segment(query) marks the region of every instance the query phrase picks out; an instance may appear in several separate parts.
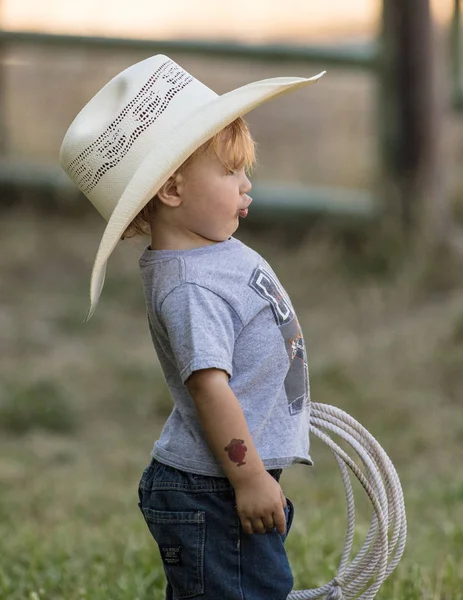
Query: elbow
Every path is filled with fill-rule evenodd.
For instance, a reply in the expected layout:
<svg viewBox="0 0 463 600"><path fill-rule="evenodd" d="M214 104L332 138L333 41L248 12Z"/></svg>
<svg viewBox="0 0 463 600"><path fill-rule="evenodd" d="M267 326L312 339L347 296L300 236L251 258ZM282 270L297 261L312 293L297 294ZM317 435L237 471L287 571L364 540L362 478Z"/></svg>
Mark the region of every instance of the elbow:
<svg viewBox="0 0 463 600"><path fill-rule="evenodd" d="M228 385L229 378L228 373L220 369L211 368L207 369L203 369L196 371L194 371L186 381L185 384L189 392L194 399L198 395L211 390L212 389L219 389L224 385Z"/></svg>

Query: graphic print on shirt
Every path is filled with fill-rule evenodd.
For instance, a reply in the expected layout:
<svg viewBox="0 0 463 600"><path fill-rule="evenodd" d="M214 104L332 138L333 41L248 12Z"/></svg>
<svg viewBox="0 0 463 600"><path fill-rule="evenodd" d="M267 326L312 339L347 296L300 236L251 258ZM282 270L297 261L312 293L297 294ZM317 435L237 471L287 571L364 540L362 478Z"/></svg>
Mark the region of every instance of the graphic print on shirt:
<svg viewBox="0 0 463 600"><path fill-rule="evenodd" d="M278 282L271 274L261 267L257 267L254 271L249 282L250 287L255 290L258 294L270 304L278 327L284 340L290 363L289 369L284 383L289 405L289 415L295 415L300 413L309 401L309 383L306 351L304 341L298 320L292 308L288 297Z"/></svg>

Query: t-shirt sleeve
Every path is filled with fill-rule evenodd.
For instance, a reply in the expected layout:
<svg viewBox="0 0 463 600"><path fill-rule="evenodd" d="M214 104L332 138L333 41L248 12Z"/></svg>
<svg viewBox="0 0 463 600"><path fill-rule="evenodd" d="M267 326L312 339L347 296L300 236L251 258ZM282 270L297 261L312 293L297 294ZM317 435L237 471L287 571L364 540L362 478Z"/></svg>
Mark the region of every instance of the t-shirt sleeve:
<svg viewBox="0 0 463 600"><path fill-rule="evenodd" d="M233 377L232 364L235 339L242 327L241 321L232 306L219 295L208 289L195 284L186 283L179 286L167 295L161 306L161 320L166 330L175 360L184 384L194 371L209 368L221 369L227 372L229 377Z"/></svg>

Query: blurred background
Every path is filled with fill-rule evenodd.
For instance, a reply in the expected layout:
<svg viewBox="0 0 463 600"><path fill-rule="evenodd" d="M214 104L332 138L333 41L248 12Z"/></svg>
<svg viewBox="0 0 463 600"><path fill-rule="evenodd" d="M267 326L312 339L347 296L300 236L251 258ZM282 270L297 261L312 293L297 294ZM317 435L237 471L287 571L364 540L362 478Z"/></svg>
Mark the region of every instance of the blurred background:
<svg viewBox="0 0 463 600"><path fill-rule="evenodd" d="M118 6L107 1L0 0L0 557L0 600L163 599L163 574L158 552L137 509L137 483L172 406L148 333L137 259L147 240L123 241L112 256L100 305L94 318L85 325L89 276L105 223L85 198L79 195L57 166L59 148L67 128L82 106L110 79L127 66L158 52L167 54L219 94L256 79L284 75L308 76L328 70L319 85L273 100L246 116L258 145L258 165L253 176L253 209L235 235L262 254L272 265L292 299L306 338L313 400L338 406L356 418L377 438L391 458L403 483L410 534L403 561L376 597L397 600L457 600L463 598L463 276L463 173L459 165L463 152L460 0L355 0L263 2L235 0L232 6L205 0L162 3L137 0ZM346 521L343 487L335 461L321 442L313 440L314 469L298 465L284 472L280 483L297 508L287 546L297 589L313 588L332 579L341 555ZM367 532L372 510L358 485L357 551Z"/></svg>

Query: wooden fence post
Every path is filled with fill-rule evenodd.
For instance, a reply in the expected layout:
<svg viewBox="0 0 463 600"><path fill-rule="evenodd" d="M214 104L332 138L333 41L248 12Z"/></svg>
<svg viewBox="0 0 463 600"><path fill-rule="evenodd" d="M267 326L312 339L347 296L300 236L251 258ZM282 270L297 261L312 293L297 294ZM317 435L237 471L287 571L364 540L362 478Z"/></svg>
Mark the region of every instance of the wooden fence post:
<svg viewBox="0 0 463 600"><path fill-rule="evenodd" d="M429 0L383 0L383 74L379 116L383 130L383 149L386 211L390 207L400 223L407 239L419 239L432 242L443 237L448 220L448 206L444 195L442 165L440 156L441 132L441 103L436 84L434 37Z"/></svg>
<svg viewBox="0 0 463 600"><path fill-rule="evenodd" d="M7 146L6 133L7 129L5 119L5 68L4 64L5 52L4 44L0 40L0 159L5 154ZM0 0L0 29L3 23L3 0Z"/></svg>

